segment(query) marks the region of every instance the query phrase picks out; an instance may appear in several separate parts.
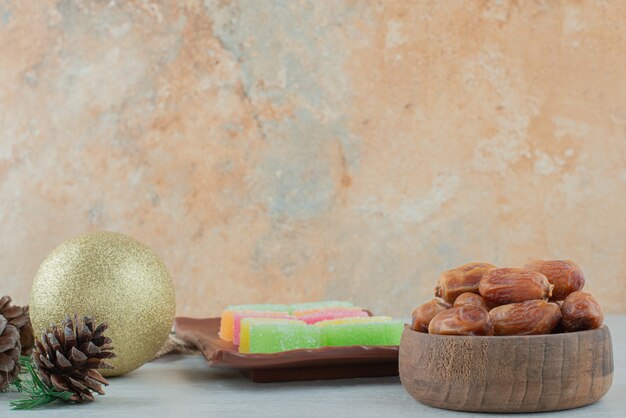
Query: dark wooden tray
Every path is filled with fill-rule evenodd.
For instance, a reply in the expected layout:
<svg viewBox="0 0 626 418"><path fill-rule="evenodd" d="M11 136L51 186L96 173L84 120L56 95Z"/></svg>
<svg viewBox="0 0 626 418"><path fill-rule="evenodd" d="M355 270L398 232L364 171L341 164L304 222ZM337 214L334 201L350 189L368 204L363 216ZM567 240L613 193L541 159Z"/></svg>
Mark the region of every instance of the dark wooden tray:
<svg viewBox="0 0 626 418"><path fill-rule="evenodd" d="M357 346L294 350L270 354L246 354L238 352L236 346L219 338L220 318L207 318L199 319L180 317L175 320L176 336L191 343L201 350L210 367L238 369L254 382L267 382L364 377L398 376L399 346Z"/></svg>

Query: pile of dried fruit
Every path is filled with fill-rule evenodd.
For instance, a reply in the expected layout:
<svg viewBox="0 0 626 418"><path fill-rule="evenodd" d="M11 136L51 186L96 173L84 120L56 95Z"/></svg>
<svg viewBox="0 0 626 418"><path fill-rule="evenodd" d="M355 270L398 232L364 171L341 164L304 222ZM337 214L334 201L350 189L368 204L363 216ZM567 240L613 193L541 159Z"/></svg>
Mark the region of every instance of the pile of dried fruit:
<svg viewBox="0 0 626 418"><path fill-rule="evenodd" d="M582 291L585 281L582 270L574 262L567 260L536 260L521 268L499 268L487 263L470 263L442 273L435 290L435 298L415 309L412 314L412 329L419 332L452 335L525 335L580 331L601 327L603 320L603 314L597 299L590 294Z"/></svg>

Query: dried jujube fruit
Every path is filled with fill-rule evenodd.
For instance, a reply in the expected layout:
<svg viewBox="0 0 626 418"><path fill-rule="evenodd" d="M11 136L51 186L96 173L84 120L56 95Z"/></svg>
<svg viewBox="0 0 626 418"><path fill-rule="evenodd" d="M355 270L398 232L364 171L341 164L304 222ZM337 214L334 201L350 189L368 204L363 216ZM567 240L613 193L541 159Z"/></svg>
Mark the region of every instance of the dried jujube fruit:
<svg viewBox="0 0 626 418"><path fill-rule="evenodd" d="M442 273L435 289L436 298L421 305L413 311L411 328L416 331L448 335L525 335L570 332L598 328L603 324L603 314L600 305L593 296L580 290L586 281L580 268L571 260L536 260L529 263L523 268L498 268L488 263L473 262Z"/></svg>
<svg viewBox="0 0 626 418"><path fill-rule="evenodd" d="M594 296L588 293L581 291L576 291L567 296L561 308L563 329L567 332L580 331L598 328L602 325L604 317L600 304Z"/></svg>
<svg viewBox="0 0 626 418"><path fill-rule="evenodd" d="M525 269L538 272L546 276L549 282L554 285L551 299L556 300L563 300L570 294L583 288L585 283L585 278L581 269L577 264L570 260L535 260L525 265Z"/></svg>
<svg viewBox="0 0 626 418"><path fill-rule="evenodd" d="M502 305L494 308L489 312L492 318L494 325L494 335L521 335L548 334L558 325L561 318L561 313L557 304L547 302L543 300L529 300L527 301Z"/></svg>
<svg viewBox="0 0 626 418"><path fill-rule="evenodd" d="M434 317L430 322L428 331L432 334L475 336L486 336L493 335L493 322L489 313L484 309L477 306L467 305L466 306L456 307L441 312Z"/></svg>
<svg viewBox="0 0 626 418"><path fill-rule="evenodd" d="M553 285L549 283L546 277L540 273L523 269L515 268L496 268L488 271L479 283L479 293L487 302L493 306L522 302L528 300L547 300L552 294Z"/></svg>
<svg viewBox="0 0 626 418"><path fill-rule="evenodd" d="M421 305L414 310L412 314L412 329L419 332L427 333L429 324L433 317L439 313L452 307L453 306L438 298L436 298Z"/></svg>
<svg viewBox="0 0 626 418"><path fill-rule="evenodd" d="M455 301L453 306L456 307L471 305L480 307L488 311L489 309L488 305L484 298L478 294L474 293L467 292L458 296Z"/></svg>
<svg viewBox="0 0 626 418"><path fill-rule="evenodd" d="M565 332L562 324L562 320L560 320L558 324L556 326L551 332L552 334L561 333ZM561 308L564 301L563 300L553 301L548 301L558 307L559 311L560 312L561 312Z"/></svg>
<svg viewBox="0 0 626 418"><path fill-rule="evenodd" d="M442 298L449 303L453 303L458 296L466 292L478 293L478 284L485 273L490 270L497 267L488 263L472 262L450 270L446 271L441 274L435 290L435 296Z"/></svg>

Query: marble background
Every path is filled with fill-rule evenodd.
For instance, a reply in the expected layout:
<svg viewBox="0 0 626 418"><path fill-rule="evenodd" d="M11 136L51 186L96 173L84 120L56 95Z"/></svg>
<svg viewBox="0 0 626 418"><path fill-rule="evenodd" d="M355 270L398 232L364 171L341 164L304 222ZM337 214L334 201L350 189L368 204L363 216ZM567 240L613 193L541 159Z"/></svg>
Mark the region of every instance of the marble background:
<svg viewBox="0 0 626 418"><path fill-rule="evenodd" d="M0 291L25 304L33 276L45 255L66 238L88 231L104 229L127 233L150 245L164 259L175 282L179 315L213 315L228 303L348 299L379 312L403 315L430 296L439 272L474 259L515 266L534 258L570 258L582 264L589 286L609 312L626 312L626 3L617 1L220 1L68 1L0 0Z"/></svg>

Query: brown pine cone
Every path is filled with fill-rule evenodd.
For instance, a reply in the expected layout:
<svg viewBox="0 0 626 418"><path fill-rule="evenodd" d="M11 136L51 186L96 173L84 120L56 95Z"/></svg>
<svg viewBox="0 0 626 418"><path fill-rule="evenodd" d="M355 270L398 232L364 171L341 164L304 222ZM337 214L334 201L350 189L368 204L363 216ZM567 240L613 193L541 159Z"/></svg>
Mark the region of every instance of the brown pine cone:
<svg viewBox="0 0 626 418"><path fill-rule="evenodd" d="M69 391L73 393L69 400L76 402L89 401L94 399L92 391L104 396L102 385L108 385L107 380L95 369L114 368L105 360L116 356L112 351L111 339L102 335L108 326L105 322L96 326L93 318L85 317L81 320L75 315L73 319L68 316L59 326L53 325L42 334L41 341L36 338L33 358L37 366L37 371L44 383L55 388L60 391Z"/></svg>
<svg viewBox="0 0 626 418"><path fill-rule="evenodd" d="M9 322L9 324L14 325L18 330L20 334L20 341L22 349L21 355L30 355L34 344L34 336L29 314L29 306L23 306L25 307L11 305L11 298L8 296L3 296L0 300L0 315L4 316Z"/></svg>
<svg viewBox="0 0 626 418"><path fill-rule="evenodd" d="M17 328L13 325L11 325L5 317L0 315L0 390L6 389L10 383L14 380L20 370L19 361L21 346L19 340L20 336Z"/></svg>

